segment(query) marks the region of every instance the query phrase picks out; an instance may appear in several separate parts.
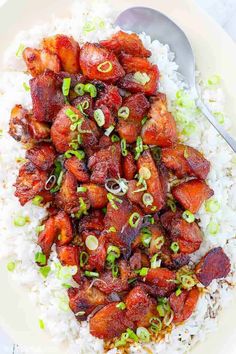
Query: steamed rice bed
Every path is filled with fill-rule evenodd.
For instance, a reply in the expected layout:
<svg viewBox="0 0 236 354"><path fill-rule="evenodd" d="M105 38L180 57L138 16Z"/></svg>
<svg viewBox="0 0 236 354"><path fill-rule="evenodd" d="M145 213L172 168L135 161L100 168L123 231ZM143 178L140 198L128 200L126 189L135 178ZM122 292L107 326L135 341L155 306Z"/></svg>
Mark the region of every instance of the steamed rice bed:
<svg viewBox="0 0 236 354"><path fill-rule="evenodd" d="M31 105L30 92L24 90L23 83L28 84L30 76L24 72L25 68L23 60L15 55L20 43L32 47L37 47L43 37L59 33L71 35L81 44L87 41L94 42L107 38L119 29L112 26L112 19L116 17L107 4L99 1L95 3L81 1L74 5L71 18L63 19L54 19L50 23L19 34L5 55L5 70L0 79L0 136L0 162L1 166L0 185L1 214L0 227L2 240L0 256L16 263L16 267L12 275L14 279L25 285L32 298L40 308L40 318L54 340L68 343L68 353L103 353L103 341L90 336L88 325L84 323L79 324L68 306L67 292L63 285L65 278L71 283L71 269L60 270L56 253L54 248L49 261L52 271L46 279L41 276L33 257L40 249L37 243L36 228L47 214L45 210L29 203L22 208L14 196L13 184L16 178L20 164L19 159L24 157L25 150L7 134L11 108L17 103L29 109ZM174 56L167 46L155 40L151 42L150 37L144 34L140 35L145 47L152 51L151 62L158 65L161 74L159 90L167 95L169 106L177 121L179 132L184 132L180 136L183 142L200 150L211 163L211 170L206 183L216 191L214 196L221 208L215 213L207 212L203 205L196 217L200 219L200 224L205 236L200 249L192 257L193 262L197 262L210 248L221 245L231 260L232 270L226 279L212 282L200 299L196 310L187 322L177 327L159 343L144 344L155 353L184 353L194 344L203 338L216 327L215 317L230 298L235 276L236 253L234 249L236 242L235 238L236 224L235 212L236 208L236 160L230 149L204 117L197 110L193 102L193 94L188 92L186 103L182 107L176 104L176 93L184 87ZM210 109L222 117L224 110L224 96L219 85L206 85L201 86L203 97ZM14 219L18 216L28 216L31 221L22 227L14 227ZM131 353L145 352L140 343L130 348ZM212 221L219 226L216 234L211 234L209 225ZM224 115L224 126L230 128L229 120ZM108 353L116 353L115 348Z"/></svg>

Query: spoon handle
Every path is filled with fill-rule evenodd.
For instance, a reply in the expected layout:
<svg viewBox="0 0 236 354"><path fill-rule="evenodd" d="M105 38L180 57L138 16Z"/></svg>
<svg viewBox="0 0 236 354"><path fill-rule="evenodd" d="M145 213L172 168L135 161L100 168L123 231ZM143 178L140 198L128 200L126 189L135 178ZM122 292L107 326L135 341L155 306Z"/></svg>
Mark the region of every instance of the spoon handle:
<svg viewBox="0 0 236 354"><path fill-rule="evenodd" d="M215 128L218 132L224 139L232 149L235 153L236 151L236 140L230 136L226 130L219 124L214 116L209 110L200 98L196 101L198 107L207 118L209 121Z"/></svg>

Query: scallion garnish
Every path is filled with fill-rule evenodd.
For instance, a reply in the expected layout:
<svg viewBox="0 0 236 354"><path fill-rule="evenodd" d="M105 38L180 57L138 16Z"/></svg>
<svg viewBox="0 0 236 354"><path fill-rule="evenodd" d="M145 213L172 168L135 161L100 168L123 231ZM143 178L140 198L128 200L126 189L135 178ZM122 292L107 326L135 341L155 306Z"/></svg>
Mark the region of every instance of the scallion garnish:
<svg viewBox="0 0 236 354"><path fill-rule="evenodd" d="M84 87L85 85L81 83L78 83L74 88L75 93L80 96L83 96L85 92L84 89Z"/></svg>
<svg viewBox="0 0 236 354"><path fill-rule="evenodd" d="M175 291L175 295L178 297L182 292L182 291L180 287Z"/></svg>
<svg viewBox="0 0 236 354"><path fill-rule="evenodd" d="M193 223L195 219L194 215L188 210L187 210L183 212L182 217L183 219L189 223Z"/></svg>
<svg viewBox="0 0 236 354"><path fill-rule="evenodd" d="M123 310L127 307L126 306L124 302L121 302L117 304L116 307L121 310Z"/></svg>
<svg viewBox="0 0 236 354"><path fill-rule="evenodd" d="M7 269L9 272L13 272L14 271L16 267L16 263L12 261L7 264Z"/></svg>
<svg viewBox="0 0 236 354"><path fill-rule="evenodd" d="M158 250L160 250L164 244L165 243L165 239L163 235L160 235L162 236L158 236L154 241L153 239L153 246Z"/></svg>
<svg viewBox="0 0 236 354"><path fill-rule="evenodd" d="M155 269L160 267L161 263L161 259L157 259L159 258L159 254L155 254L154 257L153 255L150 261L152 270L153 269Z"/></svg>
<svg viewBox="0 0 236 354"><path fill-rule="evenodd" d="M179 250L179 246L178 242L172 242L170 248L174 253L177 253Z"/></svg>
<svg viewBox="0 0 236 354"><path fill-rule="evenodd" d="M25 48L25 45L21 43L18 48L16 52L16 57L21 57L22 54Z"/></svg>
<svg viewBox="0 0 236 354"><path fill-rule="evenodd" d="M114 263L113 262L111 267L112 269L112 274L113 278L117 278L119 273L119 269L117 264Z"/></svg>
<svg viewBox="0 0 236 354"><path fill-rule="evenodd" d="M107 261L111 263L113 263L115 259L119 258L121 254L120 249L116 246L110 245L107 250Z"/></svg>
<svg viewBox="0 0 236 354"><path fill-rule="evenodd" d="M47 277L51 270L51 267L49 266L44 266L40 268L39 267L39 271L41 275L45 278L47 278Z"/></svg>
<svg viewBox="0 0 236 354"><path fill-rule="evenodd" d="M142 268L138 271L138 273L139 275L143 277L144 277L148 274L149 268L145 267L144 267Z"/></svg>
<svg viewBox="0 0 236 354"><path fill-rule="evenodd" d="M19 216L15 218L14 221L14 225L18 227L22 227L26 225L27 222L29 222L29 217L27 217Z"/></svg>
<svg viewBox="0 0 236 354"><path fill-rule="evenodd" d="M136 331L136 333L139 339L143 342L149 342L150 340L150 334L148 330L144 327L138 327Z"/></svg>
<svg viewBox="0 0 236 354"><path fill-rule="evenodd" d="M27 91L30 91L30 87L25 83L27 82L23 82L23 89L24 87L25 91L29 92Z"/></svg>
<svg viewBox="0 0 236 354"><path fill-rule="evenodd" d="M148 117L146 116L142 119L141 124L144 125L148 119Z"/></svg>
<svg viewBox="0 0 236 354"><path fill-rule="evenodd" d="M32 203L32 204L36 206L40 206L40 205L44 198L42 196L38 195L37 195L33 198Z"/></svg>
<svg viewBox="0 0 236 354"><path fill-rule="evenodd" d="M196 282L195 282L194 278L189 275L181 275L180 278L181 283L183 288L189 290L187 289L191 289L194 285L195 287Z"/></svg>
<svg viewBox="0 0 236 354"><path fill-rule="evenodd" d="M72 155L76 156L79 160L81 160L85 158L85 154L83 150L77 150L79 151L72 150L68 150L64 153L64 157L67 158L73 157L72 156Z"/></svg>
<svg viewBox="0 0 236 354"><path fill-rule="evenodd" d="M127 156L128 154L126 142L126 139L122 138L121 141L121 151L123 156Z"/></svg>
<svg viewBox="0 0 236 354"><path fill-rule="evenodd" d="M208 200L205 203L205 210L208 212L215 213L219 211L220 209L220 205L218 201L214 198L212 198Z"/></svg>
<svg viewBox="0 0 236 354"><path fill-rule="evenodd" d="M84 92L89 93L92 98L95 98L97 95L97 90L96 86L90 83L88 83L84 85Z"/></svg>
<svg viewBox="0 0 236 354"><path fill-rule="evenodd" d="M207 226L207 230L211 235L215 235L219 232L220 228L220 224L214 221L210 221L210 222Z"/></svg>
<svg viewBox="0 0 236 354"><path fill-rule="evenodd" d="M82 193L87 191L87 187L79 186L81 187L77 187L77 191L78 193L82 192Z"/></svg>
<svg viewBox="0 0 236 354"><path fill-rule="evenodd" d="M105 61L103 62L97 66L97 70L100 72L105 73L107 73L111 71L113 67L112 63L109 61Z"/></svg>
<svg viewBox="0 0 236 354"><path fill-rule="evenodd" d="M177 209L175 201L171 199L167 199L167 204L170 208L172 212L176 212Z"/></svg>
<svg viewBox="0 0 236 354"><path fill-rule="evenodd" d="M35 262L40 264L41 265L46 265L47 259L46 260L46 255L41 252L37 252L35 255Z"/></svg>
<svg viewBox="0 0 236 354"><path fill-rule="evenodd" d="M141 137L139 136L136 141L135 155L134 159L135 157L135 160L139 160L138 159L143 151L143 142Z"/></svg>
<svg viewBox="0 0 236 354"><path fill-rule="evenodd" d="M84 272L85 276L90 277L99 277L99 273L97 272L86 271Z"/></svg>
<svg viewBox="0 0 236 354"><path fill-rule="evenodd" d="M71 82L71 78L67 77L69 78L64 78L63 81L62 88L62 92L65 97L67 97L69 94Z"/></svg>
<svg viewBox="0 0 236 354"><path fill-rule="evenodd" d="M80 267L82 267L87 264L88 260L89 257L87 253L83 251L84 252L81 252L80 256L79 260L80 258Z"/></svg>
<svg viewBox="0 0 236 354"><path fill-rule="evenodd" d="M45 225L40 225L36 227L36 233L38 234L43 231L44 231L45 227Z"/></svg>
<svg viewBox="0 0 236 354"><path fill-rule="evenodd" d="M150 193L144 193L142 199L143 202L146 207L149 206L151 206L153 203L154 199Z"/></svg>
<svg viewBox="0 0 236 354"><path fill-rule="evenodd" d="M43 320L41 319L39 319L39 325L40 329L44 330L45 329L45 325Z"/></svg>
<svg viewBox="0 0 236 354"><path fill-rule="evenodd" d="M129 218L129 225L133 228L137 228L139 224L141 218L139 213L135 212L134 213L133 212Z"/></svg>
<svg viewBox="0 0 236 354"><path fill-rule="evenodd" d="M145 227L141 229L141 241L144 247L149 247L152 237L152 233L151 232L148 228Z"/></svg>
<svg viewBox="0 0 236 354"><path fill-rule="evenodd" d="M116 142L120 141L119 135L118 137L116 134L114 134L111 136L111 140L112 142Z"/></svg>
<svg viewBox="0 0 236 354"><path fill-rule="evenodd" d="M151 175L151 174L150 170L146 167L141 167L139 170L139 176L145 180L146 180L150 179Z"/></svg>
<svg viewBox="0 0 236 354"><path fill-rule="evenodd" d="M113 226L111 226L108 230L108 232L116 232L117 231L115 227Z"/></svg>
<svg viewBox="0 0 236 354"><path fill-rule="evenodd" d="M150 81L150 77L144 72L139 72L139 71L135 73L134 73L133 77L133 81L144 86Z"/></svg>
<svg viewBox="0 0 236 354"><path fill-rule="evenodd" d="M110 136L110 135L115 128L114 125L111 125L111 126L107 128L104 134L104 135L109 136Z"/></svg>
<svg viewBox="0 0 236 354"><path fill-rule="evenodd" d="M160 319L157 317L154 317L150 318L149 322L151 326L150 325L150 330L155 333L159 332L160 330L161 332L162 327L162 323Z"/></svg>
<svg viewBox="0 0 236 354"><path fill-rule="evenodd" d="M86 247L90 250L92 251L97 249L99 242L98 244L98 240L96 236L92 235L88 235L86 238L85 243Z"/></svg>
<svg viewBox="0 0 236 354"><path fill-rule="evenodd" d="M113 195L114 194L108 193L107 196L108 199L111 204L111 205L116 211L118 208L118 206L114 203L117 202L121 204L122 202L122 200Z"/></svg>
<svg viewBox="0 0 236 354"><path fill-rule="evenodd" d="M74 122L78 121L78 117L79 119L78 115L71 109L69 108L67 109L66 109L65 113L67 117L71 120L72 123L76 123Z"/></svg>
<svg viewBox="0 0 236 354"><path fill-rule="evenodd" d="M121 118L125 120L129 117L130 111L128 107L124 106L122 106L118 111L118 117Z"/></svg>
<svg viewBox="0 0 236 354"><path fill-rule="evenodd" d="M94 112L94 118L98 126L101 127L105 124L105 116L102 110L100 109L96 109Z"/></svg>

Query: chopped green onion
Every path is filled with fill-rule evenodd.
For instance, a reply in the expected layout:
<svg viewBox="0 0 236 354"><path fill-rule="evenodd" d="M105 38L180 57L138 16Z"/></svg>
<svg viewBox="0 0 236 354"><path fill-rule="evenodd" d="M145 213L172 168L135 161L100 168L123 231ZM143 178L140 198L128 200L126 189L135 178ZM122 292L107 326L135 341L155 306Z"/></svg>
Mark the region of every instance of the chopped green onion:
<svg viewBox="0 0 236 354"><path fill-rule="evenodd" d="M170 310L170 311L166 313L164 318L163 321L163 323L166 324L164 325L168 327L171 323L172 322L174 317L174 313L173 310Z"/></svg>
<svg viewBox="0 0 236 354"><path fill-rule="evenodd" d="M123 310L127 307L126 306L124 302L121 302L117 304L116 307L121 310Z"/></svg>
<svg viewBox="0 0 236 354"><path fill-rule="evenodd" d="M37 252L35 255L35 262L40 264L41 265L46 265L47 259L46 260L46 255L41 252Z"/></svg>
<svg viewBox="0 0 236 354"><path fill-rule="evenodd" d="M185 125L184 129L182 130L182 134L186 136L190 136L195 132L196 128L196 124L191 122L189 122L189 123Z"/></svg>
<svg viewBox="0 0 236 354"><path fill-rule="evenodd" d="M116 232L117 231L115 227L113 226L109 228L108 231L109 232Z"/></svg>
<svg viewBox="0 0 236 354"><path fill-rule="evenodd" d="M73 139L71 143L69 143L69 145L73 150L77 150L79 146L77 139Z"/></svg>
<svg viewBox="0 0 236 354"><path fill-rule="evenodd" d="M165 315L165 310L163 304L158 304L160 305L157 305L156 309L160 317L164 317Z"/></svg>
<svg viewBox="0 0 236 354"><path fill-rule="evenodd" d="M167 202L167 204L170 208L172 212L176 212L177 209L175 201L171 199L168 199Z"/></svg>
<svg viewBox="0 0 236 354"><path fill-rule="evenodd" d="M126 139L122 138L121 141L121 150L122 154L124 157L128 155L127 147L126 143Z"/></svg>
<svg viewBox="0 0 236 354"><path fill-rule="evenodd" d="M118 117L121 118L125 120L129 117L130 111L128 107L124 106L122 106L118 111Z"/></svg>
<svg viewBox="0 0 236 354"><path fill-rule="evenodd" d="M79 95L79 96L83 96L85 92L84 87L85 85L81 83L78 83L74 88L75 93Z"/></svg>
<svg viewBox="0 0 236 354"><path fill-rule="evenodd" d="M139 339L143 342L149 342L150 340L150 334L148 330L144 327L138 327L136 331L136 333Z"/></svg>
<svg viewBox="0 0 236 354"><path fill-rule="evenodd" d="M195 216L188 210L187 210L183 212L182 217L183 219L189 223L193 223L195 219Z"/></svg>
<svg viewBox="0 0 236 354"><path fill-rule="evenodd" d="M142 119L141 124L144 125L148 119L148 117L146 116Z"/></svg>
<svg viewBox="0 0 236 354"><path fill-rule="evenodd" d="M21 43L18 48L16 52L16 57L21 57L22 54L25 48L25 45Z"/></svg>
<svg viewBox="0 0 236 354"><path fill-rule="evenodd" d="M8 263L7 266L7 270L11 272L13 272L14 271L16 267L16 263L12 261Z"/></svg>
<svg viewBox="0 0 236 354"><path fill-rule="evenodd" d="M121 253L119 248L116 246L115 246L112 245L108 247L107 252L108 255L112 253L113 254L115 258L119 258Z"/></svg>
<svg viewBox="0 0 236 354"><path fill-rule="evenodd" d="M155 333L156 333L160 331L161 331L162 327L162 323L160 319L157 317L153 317L149 320L150 326L151 324L150 330Z"/></svg>
<svg viewBox="0 0 236 354"><path fill-rule="evenodd" d="M195 108L195 103L193 99L191 99L190 95L183 91L184 90L179 90L178 92L177 90L176 97L177 98L176 103L177 105L184 108Z"/></svg>
<svg viewBox="0 0 236 354"><path fill-rule="evenodd" d="M97 90L96 86L90 83L88 83L84 85L84 92L85 92L89 93L92 98L95 98L97 95Z"/></svg>
<svg viewBox="0 0 236 354"><path fill-rule="evenodd" d="M87 253L83 251L82 253L81 251L80 258L80 267L82 267L87 264L88 260L89 257Z"/></svg>
<svg viewBox="0 0 236 354"><path fill-rule="evenodd" d="M220 124L224 124L225 118L223 114L224 113L218 112L214 112L214 115L217 119L219 123Z"/></svg>
<svg viewBox="0 0 236 354"><path fill-rule="evenodd" d="M153 269L155 269L160 267L161 263L161 259L158 259L159 255L160 254L156 254L153 256L152 257L150 261L152 270Z"/></svg>
<svg viewBox="0 0 236 354"><path fill-rule="evenodd" d="M87 32L91 32L95 30L96 28L95 24L92 22L86 22L83 27L83 33L86 34Z"/></svg>
<svg viewBox="0 0 236 354"><path fill-rule="evenodd" d="M133 191L132 193L136 193L145 191L146 189L147 191L147 184L145 180L141 177L139 177L139 180L137 184L138 187L141 183L143 186L143 187Z"/></svg>
<svg viewBox="0 0 236 354"><path fill-rule="evenodd" d="M43 320L41 319L39 319L39 325L40 329L44 330L45 329L45 325Z"/></svg>
<svg viewBox="0 0 236 354"><path fill-rule="evenodd" d="M129 339L129 334L126 332L122 334L120 339L115 342L115 347L125 346L127 342L128 337Z"/></svg>
<svg viewBox="0 0 236 354"><path fill-rule="evenodd" d="M144 267L142 268L138 271L138 273L139 275L143 277L144 277L148 274L149 268L145 267Z"/></svg>
<svg viewBox="0 0 236 354"><path fill-rule="evenodd" d="M85 276L90 277L99 277L99 273L97 272L85 271L84 275L85 273Z"/></svg>
<svg viewBox="0 0 236 354"><path fill-rule="evenodd" d="M116 128L112 125L108 127L105 132L104 135L109 136L110 136L111 132Z"/></svg>
<svg viewBox="0 0 236 354"><path fill-rule="evenodd" d="M182 292L182 291L180 287L175 291L175 295L178 297Z"/></svg>
<svg viewBox="0 0 236 354"><path fill-rule="evenodd" d="M107 212L107 208L105 206L103 209L102 207L102 211L105 215Z"/></svg>
<svg viewBox="0 0 236 354"><path fill-rule="evenodd" d="M133 228L137 228L139 224L141 218L139 213L135 212L129 217L129 225Z"/></svg>
<svg viewBox="0 0 236 354"><path fill-rule="evenodd" d="M40 268L39 271L41 275L45 278L47 278L47 277L51 270L50 266L44 266Z"/></svg>
<svg viewBox="0 0 236 354"><path fill-rule="evenodd" d="M79 193L83 192L82 193L87 191L87 187L79 186L81 187L77 187L77 192Z"/></svg>
<svg viewBox="0 0 236 354"><path fill-rule="evenodd" d="M81 160L85 158L85 154L83 150L77 150L79 151L72 150L68 150L64 153L64 157L67 158L71 158L73 154L75 156L79 159L80 160Z"/></svg>
<svg viewBox="0 0 236 354"><path fill-rule="evenodd" d="M112 276L116 278L118 277L119 269L117 265L118 264L113 263L112 266Z"/></svg>
<svg viewBox="0 0 236 354"><path fill-rule="evenodd" d="M87 236L87 237L85 241L85 244L88 249L92 251L97 249L98 247L98 243L99 245L97 237L94 236L94 235L91 235Z"/></svg>
<svg viewBox="0 0 236 354"><path fill-rule="evenodd" d="M37 234L43 231L44 231L45 227L45 225L41 225L36 227L36 232Z"/></svg>
<svg viewBox="0 0 236 354"><path fill-rule="evenodd" d="M146 180L150 179L151 175L151 174L150 170L146 167L141 167L139 170L139 176Z"/></svg>
<svg viewBox="0 0 236 354"><path fill-rule="evenodd" d="M133 81L144 86L150 81L150 77L144 72L143 73L138 71L139 72L135 72L133 76Z"/></svg>
<svg viewBox="0 0 236 354"><path fill-rule="evenodd" d="M178 242L172 242L170 248L174 253L177 253L179 250L179 246Z"/></svg>
<svg viewBox="0 0 236 354"><path fill-rule="evenodd" d="M219 223L218 223L214 221L210 221L210 222L207 227L207 231L212 235L216 235L219 231L220 230L220 226Z"/></svg>
<svg viewBox="0 0 236 354"><path fill-rule="evenodd" d="M72 123L76 123L74 122L78 121L79 116L78 118L78 116L72 109L68 108L65 112L66 116L70 119Z"/></svg>
<svg viewBox="0 0 236 354"><path fill-rule="evenodd" d="M105 124L105 116L102 110L100 109L98 109L94 111L94 118L98 126L101 127Z"/></svg>
<svg viewBox="0 0 236 354"><path fill-rule="evenodd" d="M214 75L210 77L207 82L209 86L211 86L220 85L221 81L221 77L218 75Z"/></svg>
<svg viewBox="0 0 236 354"><path fill-rule="evenodd" d="M220 205L218 201L216 199L212 198L208 200L205 203L205 209L207 212L216 213L220 210Z"/></svg>
<svg viewBox="0 0 236 354"><path fill-rule="evenodd" d="M163 235L159 236L153 241L153 245L156 249L160 250L158 249L161 249L165 242L165 239Z"/></svg>
<svg viewBox="0 0 236 354"><path fill-rule="evenodd" d="M72 286L73 285L69 284L63 283L62 286L67 289L70 289Z"/></svg>
<svg viewBox="0 0 236 354"><path fill-rule="evenodd" d="M29 217L27 217L19 216L15 218L14 221L14 225L18 227L26 226L25 225L28 221L29 223Z"/></svg>
<svg viewBox="0 0 236 354"><path fill-rule="evenodd" d="M150 244L152 238L152 234L149 229L145 227L146 228L142 228L141 233L141 241L144 247L148 247Z"/></svg>
<svg viewBox="0 0 236 354"><path fill-rule="evenodd" d="M134 331L129 328L127 328L127 332L129 336L129 338L135 340L133 341L138 342L138 338L136 334L135 335Z"/></svg>
<svg viewBox="0 0 236 354"><path fill-rule="evenodd" d="M68 96L69 94L71 82L71 78L67 77L69 78L64 78L63 81L62 88L62 92L64 96Z"/></svg>
<svg viewBox="0 0 236 354"><path fill-rule="evenodd" d="M38 206L40 205L44 198L42 196L38 195L37 195L33 198L32 203L33 205Z"/></svg>
<svg viewBox="0 0 236 354"><path fill-rule="evenodd" d="M25 90L26 91L30 91L30 87L24 82L23 83L23 87Z"/></svg>
<svg viewBox="0 0 236 354"><path fill-rule="evenodd" d="M104 61L104 62L98 65L97 68L98 71L103 73L107 73L111 71L113 67L112 63L109 61Z"/></svg>
<svg viewBox="0 0 236 354"><path fill-rule="evenodd" d="M191 287L195 286L196 283L194 279L189 275L182 275L180 278L182 286L184 287L182 288L188 289L193 288Z"/></svg>
<svg viewBox="0 0 236 354"><path fill-rule="evenodd" d="M116 210L118 209L117 205L114 203L117 202L121 204L122 202L122 200L113 195L114 194L108 193L107 196L108 199L111 204L112 207Z"/></svg>
<svg viewBox="0 0 236 354"><path fill-rule="evenodd" d="M121 139L115 134L114 133L111 137L111 141L113 142L117 142Z"/></svg>
<svg viewBox="0 0 236 354"><path fill-rule="evenodd" d="M146 207L149 206L151 206L152 205L154 200L152 195L149 193L144 193L142 199L143 202Z"/></svg>
<svg viewBox="0 0 236 354"><path fill-rule="evenodd" d="M139 136L136 141L135 154L135 160L137 160L140 156L143 151L143 142L141 137Z"/></svg>

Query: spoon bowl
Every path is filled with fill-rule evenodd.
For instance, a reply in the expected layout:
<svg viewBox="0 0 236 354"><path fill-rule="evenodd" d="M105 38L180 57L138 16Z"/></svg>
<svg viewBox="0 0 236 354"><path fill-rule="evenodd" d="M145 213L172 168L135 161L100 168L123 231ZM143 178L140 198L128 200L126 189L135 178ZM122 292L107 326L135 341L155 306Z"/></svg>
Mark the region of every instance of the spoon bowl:
<svg viewBox="0 0 236 354"><path fill-rule="evenodd" d="M115 24L127 31L131 31L136 33L140 33L144 32L150 36L152 40L158 39L161 42L169 45L171 51L175 52L175 60L179 68L177 69L190 89L197 93L195 77L195 57L190 43L187 37L181 28L169 18L165 15L158 11L147 7L132 7L122 12L116 19ZM195 102L202 112L219 133L225 140L233 150L236 153L236 142L234 138L232 138L218 122L214 116L208 109L199 96L198 97Z"/></svg>

